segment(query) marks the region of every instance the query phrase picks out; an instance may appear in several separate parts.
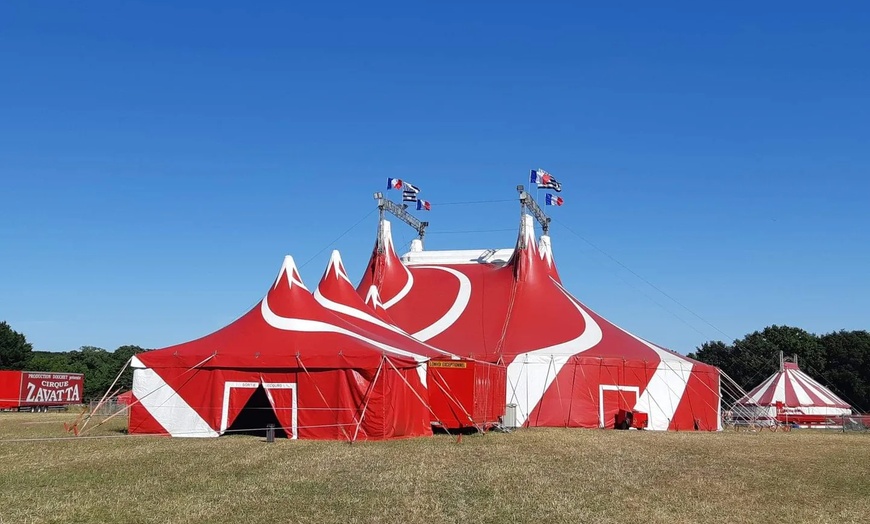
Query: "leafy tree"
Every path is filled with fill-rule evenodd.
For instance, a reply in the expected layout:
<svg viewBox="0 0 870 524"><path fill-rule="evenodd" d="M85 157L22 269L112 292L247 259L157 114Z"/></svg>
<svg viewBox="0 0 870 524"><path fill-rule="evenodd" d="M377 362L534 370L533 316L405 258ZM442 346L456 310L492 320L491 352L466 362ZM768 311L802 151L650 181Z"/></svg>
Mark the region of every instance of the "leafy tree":
<svg viewBox="0 0 870 524"><path fill-rule="evenodd" d="M825 368L824 349L817 336L795 327L773 325L750 334L734 343L736 361L738 362L738 373L744 381L740 384L745 388L754 387L759 381L779 368L779 351L783 352L785 356L796 355L801 366L805 369L821 370Z"/></svg>
<svg viewBox="0 0 870 524"><path fill-rule="evenodd" d="M73 372L68 352L33 351L26 366L28 370L37 371L55 372L60 373L68 372Z"/></svg>
<svg viewBox="0 0 870 524"><path fill-rule="evenodd" d="M755 386L764 378L778 369L779 355L780 350L787 356L797 355L803 367L820 370L825 368L825 351L817 336L797 327L771 325L762 330L751 333L729 345L719 341L705 343L689 356L720 368L745 389L750 389Z"/></svg>
<svg viewBox="0 0 870 524"><path fill-rule="evenodd" d="M863 412L870 407L870 334L866 331L841 331L820 336L820 342L825 349L828 365L823 377L831 384L834 392L844 397L843 400L853 403L853 407Z"/></svg>
<svg viewBox="0 0 870 524"><path fill-rule="evenodd" d="M131 356L146 351L138 346L126 345L118 348L113 353L104 349L91 346L84 346L77 350L66 352L52 352L38 351L34 352L26 366L30 369L37 371L80 373L85 375L84 399L102 398ZM118 389L125 390L132 388L132 377L133 371L128 366L114 385L113 391Z"/></svg>
<svg viewBox="0 0 870 524"><path fill-rule="evenodd" d="M124 366L131 357L143 352L146 350L138 346L132 345L126 345L118 348L112 353L115 367L118 371ZM118 381L116 387L120 387L126 390L132 389L133 369L128 366L124 371Z"/></svg>
<svg viewBox="0 0 870 524"><path fill-rule="evenodd" d="M25 368L33 346L27 342L24 335L13 330L6 321L0 322L0 369L15 370L20 370Z"/></svg>
<svg viewBox="0 0 870 524"><path fill-rule="evenodd" d="M696 352L689 353L688 357L710 364L724 370L730 369L734 358L733 352L734 350L733 346L728 345L721 341L710 341L703 344L697 348Z"/></svg>
<svg viewBox="0 0 870 524"><path fill-rule="evenodd" d="M85 387L84 394L85 398L92 398L100 396L108 389L114 377L110 368L112 359L111 355L106 349L90 346L83 346L79 350L69 351L69 356L71 372L85 373Z"/></svg>

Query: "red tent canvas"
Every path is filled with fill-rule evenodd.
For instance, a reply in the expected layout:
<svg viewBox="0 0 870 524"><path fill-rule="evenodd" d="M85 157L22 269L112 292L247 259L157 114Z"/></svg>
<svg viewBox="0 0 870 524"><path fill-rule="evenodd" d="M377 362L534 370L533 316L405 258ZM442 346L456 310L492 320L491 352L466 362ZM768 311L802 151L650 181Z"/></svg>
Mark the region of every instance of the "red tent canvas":
<svg viewBox="0 0 870 524"><path fill-rule="evenodd" d="M201 339L134 356L134 398L130 418L130 432L190 437L213 437L230 431L245 412L273 416L276 424L290 438L330 439L385 439L432 434L420 370L428 356L411 351L394 338L360 328L321 306L304 286L292 258L287 256L275 283L264 298L252 310L224 328ZM258 394L269 402L251 411L250 404Z"/></svg>
<svg viewBox="0 0 870 524"><path fill-rule="evenodd" d="M562 286L552 254L550 238L544 235L536 246L532 217L524 216L515 249L425 252L416 240L410 253L400 259L393 248L389 222L384 222L369 265L358 288L359 296L371 296L370 288L375 285L384 308L395 323L417 339L459 355L508 365L507 401L516 404L518 423L531 426L612 427L620 408L648 413L650 429L694 429L715 430L720 428L719 370L652 344L612 324L577 300Z"/></svg>
<svg viewBox="0 0 870 524"><path fill-rule="evenodd" d="M132 391L128 391L119 394L115 397L115 401L119 404L124 405L130 405L133 401L133 396Z"/></svg>

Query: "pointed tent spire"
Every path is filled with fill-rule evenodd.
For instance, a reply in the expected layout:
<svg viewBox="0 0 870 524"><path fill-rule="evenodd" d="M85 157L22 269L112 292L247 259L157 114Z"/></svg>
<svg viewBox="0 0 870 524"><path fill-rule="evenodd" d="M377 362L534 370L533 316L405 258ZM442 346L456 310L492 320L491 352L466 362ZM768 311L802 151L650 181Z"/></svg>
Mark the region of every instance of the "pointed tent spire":
<svg viewBox="0 0 870 524"><path fill-rule="evenodd" d="M282 281L286 276L287 286L291 289L294 284L301 287L307 291L307 288L303 282L296 265L294 259L291 255L286 255L284 259L273 287L273 289L278 287Z"/></svg>
<svg viewBox="0 0 870 524"><path fill-rule="evenodd" d="M556 268L552 250L551 237L548 235L541 235L539 242L539 252L542 260L546 263L550 276L560 283L562 282Z"/></svg>
<svg viewBox="0 0 870 524"><path fill-rule="evenodd" d="M384 220L379 224L378 239L366 270L357 288L357 292L361 298L365 297L371 285L377 286L382 297L388 302L403 293L407 293L407 289L412 282L412 276L399 258L395 251L392 239L390 221Z"/></svg>
<svg viewBox="0 0 870 524"><path fill-rule="evenodd" d="M377 286L371 285L368 290L366 295L364 301L368 306L375 310L384 309L380 297Z"/></svg>
<svg viewBox="0 0 870 524"><path fill-rule="evenodd" d="M334 250L331 255L329 262L319 283L314 292L315 299L319 302L336 303L362 310L367 309L354 287L346 273L339 250Z"/></svg>
<svg viewBox="0 0 870 524"><path fill-rule="evenodd" d="M364 300L367 306L369 306L374 312L376 316L389 323L395 325L395 323L384 306L377 287L373 285L369 287L369 289Z"/></svg>
<svg viewBox="0 0 870 524"><path fill-rule="evenodd" d="M387 220L381 220L379 230L378 246L383 253L391 253L395 254L391 231L391 223Z"/></svg>
<svg viewBox="0 0 870 524"><path fill-rule="evenodd" d="M339 278L345 280L350 284L350 280L347 274L339 250L333 250L331 256L322 279L326 279L330 273L334 274L336 278Z"/></svg>
<svg viewBox="0 0 870 524"><path fill-rule="evenodd" d="M535 239L534 219L531 215L523 214L521 220L520 228L516 247L512 256L507 265L513 268L515 279L521 281L536 280L541 277L546 277L549 273L548 267L539 255Z"/></svg>

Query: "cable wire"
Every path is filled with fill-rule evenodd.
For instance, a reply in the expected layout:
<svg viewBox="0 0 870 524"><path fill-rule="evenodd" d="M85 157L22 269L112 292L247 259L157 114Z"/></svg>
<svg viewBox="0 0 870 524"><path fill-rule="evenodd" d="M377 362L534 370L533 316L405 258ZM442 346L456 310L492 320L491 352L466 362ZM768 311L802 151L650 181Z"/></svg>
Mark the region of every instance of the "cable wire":
<svg viewBox="0 0 870 524"><path fill-rule="evenodd" d="M505 228L501 229L496 229L474 230L463 230L441 231L427 231L427 235L436 234L456 234L479 233L502 232L511 232L516 231L516 228Z"/></svg>
<svg viewBox="0 0 870 524"><path fill-rule="evenodd" d="M645 278L611 255L595 244L578 233L558 219L554 218L552 219L570 232L599 252L642 281L678 305L725 337L730 340L735 340L735 339L688 307L672 296Z"/></svg>
<svg viewBox="0 0 870 524"><path fill-rule="evenodd" d="M302 264L299 267L300 269L304 267L325 251L331 247L337 242L349 233L358 226L377 210L377 208L373 208L360 219L337 237Z"/></svg>
<svg viewBox="0 0 870 524"><path fill-rule="evenodd" d="M517 202L515 198L513 199L504 199L488 200L468 201L446 202L433 202L432 205L435 206L465 205L487 204L492 203Z"/></svg>

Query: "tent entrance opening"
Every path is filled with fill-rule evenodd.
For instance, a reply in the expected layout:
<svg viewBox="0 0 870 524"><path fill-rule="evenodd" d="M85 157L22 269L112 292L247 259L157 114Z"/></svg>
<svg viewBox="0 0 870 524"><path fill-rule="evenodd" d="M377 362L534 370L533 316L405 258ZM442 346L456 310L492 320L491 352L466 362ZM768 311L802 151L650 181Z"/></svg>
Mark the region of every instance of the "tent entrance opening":
<svg viewBox="0 0 870 524"><path fill-rule="evenodd" d="M287 438L287 434L283 429L275 413L263 386L259 385L233 422L226 430L226 434L240 434L266 437L266 429L270 423L274 426L276 438Z"/></svg>

